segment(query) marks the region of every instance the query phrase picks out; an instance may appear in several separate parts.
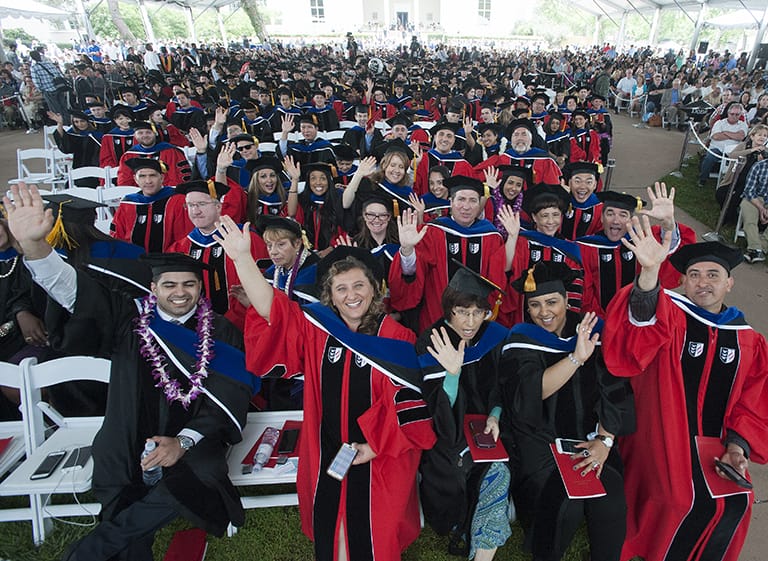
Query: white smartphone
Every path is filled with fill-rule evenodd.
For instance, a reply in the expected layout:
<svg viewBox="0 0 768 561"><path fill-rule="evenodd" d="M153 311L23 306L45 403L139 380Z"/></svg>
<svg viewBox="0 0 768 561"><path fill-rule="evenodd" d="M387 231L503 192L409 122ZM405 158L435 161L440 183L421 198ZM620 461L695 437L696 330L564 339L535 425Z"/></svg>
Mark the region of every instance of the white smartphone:
<svg viewBox="0 0 768 561"><path fill-rule="evenodd" d="M333 460L327 471L328 475L340 481L345 477L353 461L357 454L357 451L349 443L343 443Z"/></svg>
<svg viewBox="0 0 768 561"><path fill-rule="evenodd" d="M561 454L573 455L574 454L582 453L583 449L579 448L576 448L575 444L581 444L586 441L581 440L556 438L555 441L557 452Z"/></svg>
<svg viewBox="0 0 768 561"><path fill-rule="evenodd" d="M57 467L67 454L66 450L61 450L52 452L43 460L32 475L30 475L30 480L44 479L45 478L50 477Z"/></svg>

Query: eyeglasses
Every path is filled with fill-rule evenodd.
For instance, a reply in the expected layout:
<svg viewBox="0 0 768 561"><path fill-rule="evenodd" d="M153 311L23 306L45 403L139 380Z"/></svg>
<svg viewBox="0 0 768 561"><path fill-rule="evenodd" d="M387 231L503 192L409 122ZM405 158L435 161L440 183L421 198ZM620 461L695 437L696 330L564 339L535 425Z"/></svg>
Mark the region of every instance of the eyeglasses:
<svg viewBox="0 0 768 561"><path fill-rule="evenodd" d="M237 147L236 149L239 151L245 150L249 150L253 148L254 146L254 144L252 142L251 144L243 145Z"/></svg>
<svg viewBox="0 0 768 561"><path fill-rule="evenodd" d="M214 201L208 202L187 203L183 204L185 209L191 209L195 210L200 209L202 210L208 207L209 205L218 204L218 203Z"/></svg>
<svg viewBox="0 0 768 561"><path fill-rule="evenodd" d="M390 213L382 213L380 214L364 212L364 218L368 221L372 222L377 221L386 221L390 219L391 215Z"/></svg>
<svg viewBox="0 0 768 561"><path fill-rule="evenodd" d="M477 309L470 311L463 309L455 309L451 311L454 315L463 319L469 319L470 317L476 320L480 320L489 318L492 314L491 310L485 310Z"/></svg>

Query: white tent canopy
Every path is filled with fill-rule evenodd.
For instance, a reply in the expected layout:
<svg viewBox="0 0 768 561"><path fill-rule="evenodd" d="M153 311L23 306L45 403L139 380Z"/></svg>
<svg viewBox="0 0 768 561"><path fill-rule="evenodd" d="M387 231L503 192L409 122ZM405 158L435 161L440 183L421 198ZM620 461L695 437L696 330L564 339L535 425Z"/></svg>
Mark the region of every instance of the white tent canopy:
<svg viewBox="0 0 768 561"><path fill-rule="evenodd" d="M739 10L735 12L730 13L706 20L705 24L709 27L724 29L731 29L758 28L763 14L762 11Z"/></svg>
<svg viewBox="0 0 768 561"><path fill-rule="evenodd" d="M9 17L20 17L46 19L67 19L71 17L71 14L62 10L31 0L25 0L21 5L18 1L6 0L0 0L0 18Z"/></svg>

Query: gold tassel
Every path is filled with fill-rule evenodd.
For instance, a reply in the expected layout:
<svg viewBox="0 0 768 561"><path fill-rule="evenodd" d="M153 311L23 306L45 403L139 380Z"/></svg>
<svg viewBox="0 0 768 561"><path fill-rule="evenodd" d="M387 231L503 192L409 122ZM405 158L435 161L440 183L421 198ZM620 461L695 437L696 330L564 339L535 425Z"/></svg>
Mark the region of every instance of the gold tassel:
<svg viewBox="0 0 768 561"><path fill-rule="evenodd" d="M602 174L604 170L602 163L598 162L597 167L598 174Z"/></svg>
<svg viewBox="0 0 768 561"><path fill-rule="evenodd" d="M338 178L338 172L336 167L332 165L329 165L329 168L332 178Z"/></svg>
<svg viewBox="0 0 768 561"><path fill-rule="evenodd" d="M220 288L220 281L218 273L218 271L214 271L214 290L219 292Z"/></svg>
<svg viewBox="0 0 768 561"><path fill-rule="evenodd" d="M537 287L533 273L535 266L528 269L526 280L524 282L523 291L527 293L535 291Z"/></svg>
<svg viewBox="0 0 768 561"><path fill-rule="evenodd" d="M307 236L306 232L303 228L301 231L301 236L302 242L306 250L311 250L312 246Z"/></svg>
<svg viewBox="0 0 768 561"><path fill-rule="evenodd" d="M241 118L241 128L244 133L247 133L247 127L244 118Z"/></svg>
<svg viewBox="0 0 768 561"><path fill-rule="evenodd" d="M388 291L388 287L387 284L386 279L382 279L381 284L381 294L383 295L387 295Z"/></svg>
<svg viewBox="0 0 768 561"><path fill-rule="evenodd" d="M168 172L168 168L165 162L161 160L158 160L160 165L160 168L163 174L167 173Z"/></svg>
<svg viewBox="0 0 768 561"><path fill-rule="evenodd" d="M393 199L393 213L396 218L400 216L399 203L396 199Z"/></svg>
<svg viewBox="0 0 768 561"><path fill-rule="evenodd" d="M270 93L271 103L273 107L275 106L275 102L274 91L272 90L270 90Z"/></svg>
<svg viewBox="0 0 768 561"><path fill-rule="evenodd" d="M213 179L209 179L208 181L207 179L207 186L209 194L213 200L218 200L214 181Z"/></svg>
<svg viewBox="0 0 768 561"><path fill-rule="evenodd" d="M636 197L637 201L636 206L636 212L639 212L643 207L643 203L641 198L640 197Z"/></svg>
<svg viewBox="0 0 768 561"><path fill-rule="evenodd" d="M488 184L487 183L483 183L484 189L484 195L482 195L486 198L490 198L490 189Z"/></svg>
<svg viewBox="0 0 768 561"><path fill-rule="evenodd" d="M149 122L151 129L156 136L159 136L158 133L155 123L151 121L149 121Z"/></svg>
<svg viewBox="0 0 768 561"><path fill-rule="evenodd" d="M5 219L7 218L7 213L5 208L4 205L0 204L0 218Z"/></svg>
<svg viewBox="0 0 768 561"><path fill-rule="evenodd" d="M62 206L73 201L69 200L59 203L58 215L52 229L47 236L46 239L49 245L55 248L61 248L65 247L70 250L78 246L79 244L69 236L64 227L62 216Z"/></svg>
<svg viewBox="0 0 768 561"><path fill-rule="evenodd" d="M569 215L573 212L573 208L572 203L569 203L569 206L566 214Z"/></svg>
<svg viewBox="0 0 768 561"><path fill-rule="evenodd" d="M494 321L497 319L500 308L501 302L502 304L502 299L501 294L499 294L496 299L492 312L492 314L489 321Z"/></svg>

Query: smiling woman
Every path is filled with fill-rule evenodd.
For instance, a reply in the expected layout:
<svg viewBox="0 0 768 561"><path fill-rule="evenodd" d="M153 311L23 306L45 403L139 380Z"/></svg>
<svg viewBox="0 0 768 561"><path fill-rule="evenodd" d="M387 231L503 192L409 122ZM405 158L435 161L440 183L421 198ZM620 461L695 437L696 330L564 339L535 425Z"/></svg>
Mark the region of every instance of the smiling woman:
<svg viewBox="0 0 768 561"><path fill-rule="evenodd" d="M383 275L378 263L368 250L344 246L336 248L318 265L317 275L322 287L321 302L301 308L267 283L248 252L249 238L227 217L221 218L222 245L236 264L253 309L249 309L246 333L247 365L250 371L284 379L304 374L304 435L300 441L297 487L303 532L314 542L317 560L376 558L399 559L400 552L418 536L420 526L415 476L422 450L431 448L435 440L427 407L417 391L420 380L412 333L381 312L380 286ZM351 469L340 481L325 473L343 443L350 443L357 452Z"/></svg>

